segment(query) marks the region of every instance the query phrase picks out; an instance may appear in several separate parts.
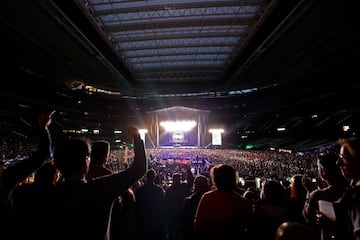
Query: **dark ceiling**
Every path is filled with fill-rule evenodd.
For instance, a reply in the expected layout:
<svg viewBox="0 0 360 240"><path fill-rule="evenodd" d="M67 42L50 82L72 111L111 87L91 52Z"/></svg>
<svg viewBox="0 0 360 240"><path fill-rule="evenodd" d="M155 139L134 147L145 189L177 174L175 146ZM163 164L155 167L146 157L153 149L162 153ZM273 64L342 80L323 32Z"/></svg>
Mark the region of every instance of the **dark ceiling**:
<svg viewBox="0 0 360 240"><path fill-rule="evenodd" d="M1 51L3 79L0 92L1 120L0 129L2 133L17 132L26 134L28 128L33 128L34 115L38 110L54 108L58 112L54 126L59 131L71 128L98 128L106 135L111 134L113 128L124 128L130 125L145 126L147 111L174 106L182 106L210 110L209 126L225 127L225 143L243 146L251 144L259 148L280 147L303 149L332 144L343 134L342 127L346 123L351 127L347 135L357 132L359 125L359 88L358 73L360 33L357 1L313 0L196 1L110 1L14 0L4 2L0 10ZM85 86L92 86L105 92L92 92ZM277 127L287 127L285 132L276 132Z"/></svg>

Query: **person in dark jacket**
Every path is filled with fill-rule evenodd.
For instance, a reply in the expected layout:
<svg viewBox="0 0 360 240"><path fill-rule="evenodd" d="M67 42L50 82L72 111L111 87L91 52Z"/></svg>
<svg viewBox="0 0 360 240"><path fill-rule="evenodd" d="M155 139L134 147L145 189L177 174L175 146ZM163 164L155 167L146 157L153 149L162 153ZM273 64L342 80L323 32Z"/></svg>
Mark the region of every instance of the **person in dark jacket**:
<svg viewBox="0 0 360 240"><path fill-rule="evenodd" d="M181 239L184 240L188 240L197 239L193 228L193 224L197 208L200 200L203 194L211 189L210 182L208 178L206 176L202 175L197 175L194 180L193 185L193 191L191 195L185 198L182 213L182 228Z"/></svg>
<svg viewBox="0 0 360 240"><path fill-rule="evenodd" d="M85 139L68 139L64 142L55 148L54 157L54 161L62 176L63 180L57 187L57 195L54 204L54 213L57 217L54 225L54 229L48 232L53 235L48 239L88 239L86 240L110 239L110 217L112 205L115 199L141 178L146 171L147 165L146 156L143 142L136 128L130 127L127 134L132 137L134 146L134 159L129 167L117 173L96 178L88 182L86 181L90 160L90 143Z"/></svg>

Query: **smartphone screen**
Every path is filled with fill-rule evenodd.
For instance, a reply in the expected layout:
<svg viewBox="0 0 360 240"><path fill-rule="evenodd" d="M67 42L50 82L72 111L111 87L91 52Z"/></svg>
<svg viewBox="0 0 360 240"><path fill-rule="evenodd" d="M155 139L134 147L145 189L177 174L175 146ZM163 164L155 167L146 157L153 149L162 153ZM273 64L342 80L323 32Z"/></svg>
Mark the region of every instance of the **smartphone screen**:
<svg viewBox="0 0 360 240"><path fill-rule="evenodd" d="M336 221L336 217L334 209L333 203L328 201L323 200L319 200L318 202L319 206L319 210L323 215L327 217L332 221Z"/></svg>

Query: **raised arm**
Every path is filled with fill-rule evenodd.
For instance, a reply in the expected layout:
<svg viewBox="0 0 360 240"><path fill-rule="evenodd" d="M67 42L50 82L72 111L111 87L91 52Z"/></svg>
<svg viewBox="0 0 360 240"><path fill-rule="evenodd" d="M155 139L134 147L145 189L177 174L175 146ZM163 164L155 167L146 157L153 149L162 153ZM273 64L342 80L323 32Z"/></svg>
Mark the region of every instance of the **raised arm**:
<svg viewBox="0 0 360 240"><path fill-rule="evenodd" d="M29 158L22 160L16 164L5 169L1 180L3 189L2 190L2 197L7 198L7 200L10 200L13 189L17 186L19 182L23 180L38 169L45 162L51 159L53 153L52 148L52 144L50 134L48 128L51 123L53 115L55 111L40 114L38 118L39 131L39 142L36 150Z"/></svg>
<svg viewBox="0 0 360 240"><path fill-rule="evenodd" d="M132 175L131 185L137 180L141 178L145 173L146 172L148 167L145 150L143 140L141 140L140 135L137 128L131 127L128 130L128 135L132 137L133 138L134 148L134 152L135 154L133 163L131 167L131 171L133 171L129 173L135 175Z"/></svg>
<svg viewBox="0 0 360 240"><path fill-rule="evenodd" d="M101 191L108 191L105 194L111 198L115 198L130 187L134 183L144 175L147 170L147 161L143 142L141 139L137 129L131 126L128 130L128 134L132 137L134 145L134 152L135 154L133 163L129 167L118 173L98 178L88 183L92 184L97 185Z"/></svg>

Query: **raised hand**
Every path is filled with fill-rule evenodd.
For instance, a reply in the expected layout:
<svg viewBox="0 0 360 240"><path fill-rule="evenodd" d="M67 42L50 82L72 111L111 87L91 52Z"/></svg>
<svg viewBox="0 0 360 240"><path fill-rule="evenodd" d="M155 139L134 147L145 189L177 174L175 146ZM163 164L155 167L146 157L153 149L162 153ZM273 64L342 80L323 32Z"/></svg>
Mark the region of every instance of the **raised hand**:
<svg viewBox="0 0 360 240"><path fill-rule="evenodd" d="M53 115L56 111L54 109L53 111L46 113L41 113L38 118L38 122L40 130L46 130L47 132L49 125L50 125L52 121L52 117Z"/></svg>

